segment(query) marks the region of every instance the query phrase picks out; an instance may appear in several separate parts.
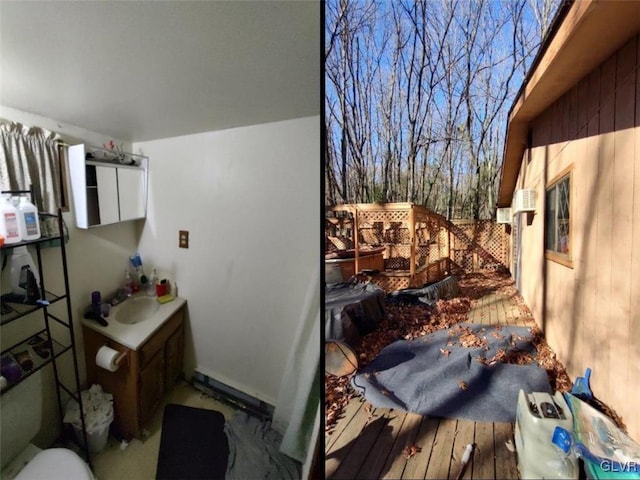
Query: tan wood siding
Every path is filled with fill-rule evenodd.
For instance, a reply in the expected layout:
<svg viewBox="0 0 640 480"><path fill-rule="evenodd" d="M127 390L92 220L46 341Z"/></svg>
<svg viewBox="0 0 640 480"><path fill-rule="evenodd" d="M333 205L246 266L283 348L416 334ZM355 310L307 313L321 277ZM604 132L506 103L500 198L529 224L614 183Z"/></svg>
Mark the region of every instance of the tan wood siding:
<svg viewBox="0 0 640 480"><path fill-rule="evenodd" d="M516 187L536 189L536 214L528 221L522 213L522 294L552 346L574 380L588 367L593 368L592 387L596 395L617 411L623 418L632 437L640 441L640 414L635 404L637 381L640 376L640 224L640 101L640 51L636 36L531 122L533 146L525 154ZM544 212L545 190L555 176L572 165L571 206L571 268L544 257Z"/></svg>
<svg viewBox="0 0 640 480"><path fill-rule="evenodd" d="M630 348L629 371L627 379L628 384L635 384L640 376L640 248L637 247L640 243L640 166L638 160L640 153L640 76L636 70L636 95L634 131L635 143L635 153L633 175L629 172L634 183L632 225L632 243L634 247L631 252L631 259L629 267L631 286L630 299L630 308L631 312L629 330ZM640 428L640 409L631 409L627 422L635 426L637 432ZM640 45L637 49L636 66L640 66Z"/></svg>

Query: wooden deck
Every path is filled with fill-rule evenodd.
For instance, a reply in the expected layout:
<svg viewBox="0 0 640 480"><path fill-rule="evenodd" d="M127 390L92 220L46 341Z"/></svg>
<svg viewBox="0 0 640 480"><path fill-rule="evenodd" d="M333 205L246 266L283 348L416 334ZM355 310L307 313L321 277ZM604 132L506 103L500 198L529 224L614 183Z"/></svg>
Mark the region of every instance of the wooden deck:
<svg viewBox="0 0 640 480"><path fill-rule="evenodd" d="M475 442L475 450L462 478L485 479L518 479L516 453L509 450L506 443L513 439L513 423L493 423L428 417L396 410L375 408L367 412L366 401L361 397L356 397L350 401L332 433L325 436L325 478L344 479L433 479L456 478L459 472L461 459L467 444ZM468 316L470 322L491 325L497 324L530 326L513 297L491 293L475 301ZM402 450L411 445L415 445L421 448L420 452L407 459Z"/></svg>

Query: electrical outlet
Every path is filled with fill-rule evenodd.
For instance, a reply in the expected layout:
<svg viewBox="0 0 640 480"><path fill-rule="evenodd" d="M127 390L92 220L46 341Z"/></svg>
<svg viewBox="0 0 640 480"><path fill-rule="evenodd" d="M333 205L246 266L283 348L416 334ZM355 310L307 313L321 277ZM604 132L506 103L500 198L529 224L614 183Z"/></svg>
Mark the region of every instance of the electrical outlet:
<svg viewBox="0 0 640 480"><path fill-rule="evenodd" d="M179 248L189 248L189 232L184 230L180 230L179 233Z"/></svg>

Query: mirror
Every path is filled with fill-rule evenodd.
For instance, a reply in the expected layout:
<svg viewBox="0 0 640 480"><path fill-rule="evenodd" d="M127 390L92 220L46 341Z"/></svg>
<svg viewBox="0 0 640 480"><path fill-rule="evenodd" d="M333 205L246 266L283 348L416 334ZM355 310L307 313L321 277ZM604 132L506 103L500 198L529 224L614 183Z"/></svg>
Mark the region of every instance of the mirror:
<svg viewBox="0 0 640 480"><path fill-rule="evenodd" d="M69 147L69 169L72 187L77 228L88 228L142 218L146 217L147 181L148 158L143 156L111 151L82 145Z"/></svg>

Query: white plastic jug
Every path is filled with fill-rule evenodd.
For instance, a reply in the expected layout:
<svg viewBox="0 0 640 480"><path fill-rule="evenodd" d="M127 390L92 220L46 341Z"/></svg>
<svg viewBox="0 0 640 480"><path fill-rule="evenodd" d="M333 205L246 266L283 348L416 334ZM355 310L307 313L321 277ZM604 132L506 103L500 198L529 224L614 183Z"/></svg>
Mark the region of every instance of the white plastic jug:
<svg viewBox="0 0 640 480"><path fill-rule="evenodd" d="M31 240L35 240L41 237L40 225L37 207L29 201L27 197L22 196L18 207L19 213L19 226L21 235L23 241Z"/></svg>
<svg viewBox="0 0 640 480"><path fill-rule="evenodd" d="M11 201L11 197L3 196L0 206L0 235L3 235L5 244L12 244L20 242L22 239L19 226L19 214L18 210Z"/></svg>
<svg viewBox="0 0 640 480"><path fill-rule="evenodd" d="M11 276L12 292L16 295L21 295L28 297L27 283L28 279L27 269L30 270L34 275L38 289L40 286L40 280L38 271L26 246L20 246L13 249L11 259Z"/></svg>
<svg viewBox="0 0 640 480"><path fill-rule="evenodd" d="M579 479L579 465L576 457L562 452L553 444L554 432L556 427L560 427L569 432L573 430L573 418L570 410L561 392L557 392L553 395L546 392L538 392L526 393L520 389L517 403L515 433L515 443L518 456L518 467L520 471L520 477L524 479L535 478L551 479L555 478L570 479Z"/></svg>

